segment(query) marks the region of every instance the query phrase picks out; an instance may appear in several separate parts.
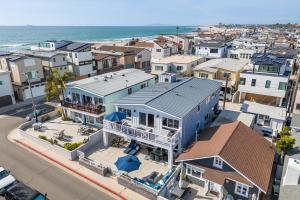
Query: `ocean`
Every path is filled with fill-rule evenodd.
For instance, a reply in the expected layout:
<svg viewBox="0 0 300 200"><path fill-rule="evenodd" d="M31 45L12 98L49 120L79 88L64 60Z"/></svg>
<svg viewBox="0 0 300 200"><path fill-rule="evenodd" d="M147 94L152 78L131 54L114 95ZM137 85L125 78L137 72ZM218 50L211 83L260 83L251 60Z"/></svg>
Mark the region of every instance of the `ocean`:
<svg viewBox="0 0 300 200"><path fill-rule="evenodd" d="M87 42L98 42L102 41L123 40L127 40L133 38L139 37L146 38L150 38L162 34L177 34L176 26L0 26L0 50L15 50L20 48L24 48L37 43L41 41L50 40L67 40ZM196 27L181 26L183 27L179 27L179 33L188 33L196 30Z"/></svg>

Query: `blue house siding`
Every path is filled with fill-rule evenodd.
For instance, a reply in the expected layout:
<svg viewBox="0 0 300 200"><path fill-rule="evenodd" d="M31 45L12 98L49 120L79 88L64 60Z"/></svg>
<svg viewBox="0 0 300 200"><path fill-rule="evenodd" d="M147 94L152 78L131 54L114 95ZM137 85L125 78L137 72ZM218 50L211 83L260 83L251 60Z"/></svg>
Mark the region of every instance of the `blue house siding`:
<svg viewBox="0 0 300 200"><path fill-rule="evenodd" d="M185 148L189 146L191 144L196 140L196 132L205 128L210 119L210 114L211 114L215 106L218 105L219 99L219 91L220 93L219 89L215 97L211 97L211 101L206 104L205 99L200 105L200 111L198 111L198 107L196 107L187 115L183 118L183 124L182 131L183 129L182 140L182 147ZM205 117L208 113L209 115L209 116L206 120Z"/></svg>

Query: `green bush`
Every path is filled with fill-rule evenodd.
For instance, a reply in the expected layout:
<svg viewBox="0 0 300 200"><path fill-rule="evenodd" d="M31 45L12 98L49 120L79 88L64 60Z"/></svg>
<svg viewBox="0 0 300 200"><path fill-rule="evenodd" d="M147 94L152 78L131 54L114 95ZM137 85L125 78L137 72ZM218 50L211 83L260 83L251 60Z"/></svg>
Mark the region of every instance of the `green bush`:
<svg viewBox="0 0 300 200"><path fill-rule="evenodd" d="M56 139L51 139L53 138L49 139L45 136L41 135L38 136L38 137L43 140L47 141L53 145L53 144L57 144L58 143Z"/></svg>
<svg viewBox="0 0 300 200"><path fill-rule="evenodd" d="M74 150L84 143L85 142L75 142L73 143L66 143L64 144L64 148L70 151L73 151Z"/></svg>

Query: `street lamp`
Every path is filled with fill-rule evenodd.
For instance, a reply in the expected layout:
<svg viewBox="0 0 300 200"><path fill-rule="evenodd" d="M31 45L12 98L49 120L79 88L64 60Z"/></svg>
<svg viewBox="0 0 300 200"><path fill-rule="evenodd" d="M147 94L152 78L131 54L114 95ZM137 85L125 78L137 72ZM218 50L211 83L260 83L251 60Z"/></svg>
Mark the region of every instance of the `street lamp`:
<svg viewBox="0 0 300 200"><path fill-rule="evenodd" d="M26 76L30 91L31 95L32 104L34 116L35 118L35 122L38 123L38 119L37 115L35 102L33 97L33 93L32 91L30 77L29 78L28 73L29 72L25 73L25 77Z"/></svg>

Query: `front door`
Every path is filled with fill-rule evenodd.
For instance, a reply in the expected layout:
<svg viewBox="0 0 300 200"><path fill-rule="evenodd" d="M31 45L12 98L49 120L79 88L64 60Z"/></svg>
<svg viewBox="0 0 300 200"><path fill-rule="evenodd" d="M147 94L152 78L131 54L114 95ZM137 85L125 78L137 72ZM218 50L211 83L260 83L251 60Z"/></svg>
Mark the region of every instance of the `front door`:
<svg viewBox="0 0 300 200"><path fill-rule="evenodd" d="M148 126L154 128L154 115L152 114L148 114Z"/></svg>

